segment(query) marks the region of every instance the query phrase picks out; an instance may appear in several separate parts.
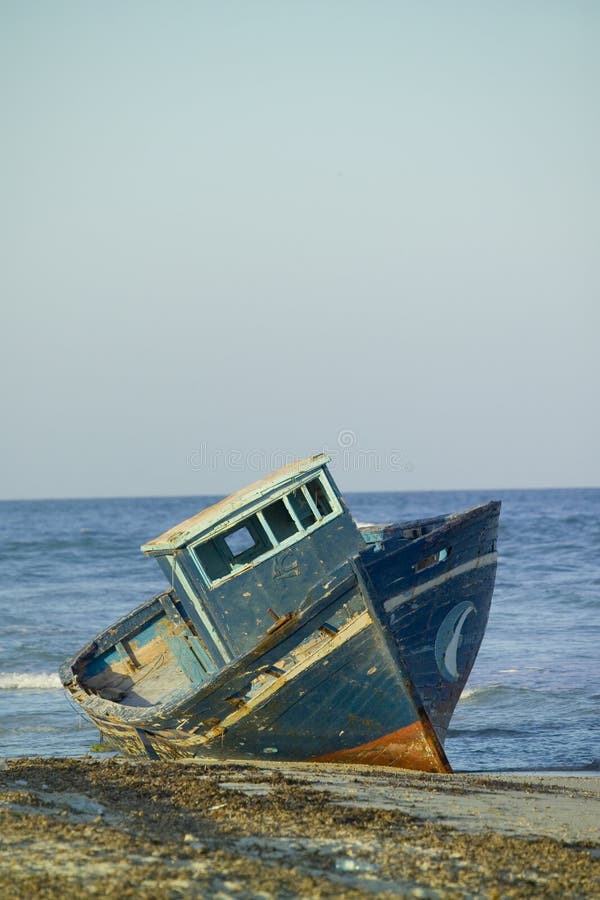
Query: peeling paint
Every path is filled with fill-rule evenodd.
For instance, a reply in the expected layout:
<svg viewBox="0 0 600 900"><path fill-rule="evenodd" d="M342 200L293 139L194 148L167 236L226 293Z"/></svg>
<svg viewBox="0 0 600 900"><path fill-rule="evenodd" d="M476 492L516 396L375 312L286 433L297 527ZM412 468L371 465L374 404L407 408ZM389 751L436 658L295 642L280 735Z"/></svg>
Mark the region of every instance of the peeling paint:
<svg viewBox="0 0 600 900"><path fill-rule="evenodd" d="M442 747L446 728L481 643L493 590L499 503L458 514L399 525L356 527L321 455L275 474L144 545L144 551L155 556L172 585L107 629L60 669L66 691L102 732L107 743L130 755L169 759L198 756L250 758L272 752L282 759L324 759L342 762L367 762L445 772L450 768ZM252 548L262 533L247 527L240 554L255 554L257 558L237 567L227 579L211 584L201 573L194 554L198 535L228 534L230 524L247 522L250 512L261 523L273 551L264 557ZM291 502L300 489L303 506Z"/></svg>

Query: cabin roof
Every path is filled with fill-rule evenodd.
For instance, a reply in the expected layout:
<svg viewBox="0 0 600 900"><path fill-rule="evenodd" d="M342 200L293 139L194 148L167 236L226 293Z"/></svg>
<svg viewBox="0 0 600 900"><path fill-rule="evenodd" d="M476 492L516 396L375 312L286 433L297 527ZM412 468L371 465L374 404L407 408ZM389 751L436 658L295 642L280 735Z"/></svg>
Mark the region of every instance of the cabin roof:
<svg viewBox="0 0 600 900"><path fill-rule="evenodd" d="M331 460L328 455L321 453L283 466L268 476L230 495L142 545L141 550L145 553L162 553L172 551L205 533L210 531L237 512L260 500L261 497L292 485L298 479L325 466Z"/></svg>

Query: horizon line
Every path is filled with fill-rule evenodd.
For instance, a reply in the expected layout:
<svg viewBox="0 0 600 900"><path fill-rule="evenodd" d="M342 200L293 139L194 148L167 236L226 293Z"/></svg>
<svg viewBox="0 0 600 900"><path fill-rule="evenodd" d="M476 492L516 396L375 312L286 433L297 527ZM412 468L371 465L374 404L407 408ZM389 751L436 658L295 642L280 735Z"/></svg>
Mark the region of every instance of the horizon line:
<svg viewBox="0 0 600 900"><path fill-rule="evenodd" d="M158 500L162 499L209 498L225 498L236 491L223 492L219 491L208 493L179 493L91 495L47 496L0 498L0 503L63 501L129 500L154 499ZM561 486L511 487L498 488L479 487L473 488L427 488L403 489L381 489L373 490L363 489L343 491L342 496L365 494L375 495L392 494L449 493L513 492L518 491L575 491L600 490L600 485Z"/></svg>

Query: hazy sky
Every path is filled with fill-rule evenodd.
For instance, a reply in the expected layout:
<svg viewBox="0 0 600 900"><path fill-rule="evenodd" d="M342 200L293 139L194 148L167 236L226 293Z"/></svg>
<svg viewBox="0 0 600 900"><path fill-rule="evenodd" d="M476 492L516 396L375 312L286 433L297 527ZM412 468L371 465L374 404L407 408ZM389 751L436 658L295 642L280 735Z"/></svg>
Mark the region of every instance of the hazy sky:
<svg viewBox="0 0 600 900"><path fill-rule="evenodd" d="M336 478L345 490L600 485L600 4L594 0L412 3L291 0L228 2L36 2L0 0L0 262L2 382L0 492L2 498L220 493L244 484L285 456L303 456L325 447L336 452Z"/></svg>

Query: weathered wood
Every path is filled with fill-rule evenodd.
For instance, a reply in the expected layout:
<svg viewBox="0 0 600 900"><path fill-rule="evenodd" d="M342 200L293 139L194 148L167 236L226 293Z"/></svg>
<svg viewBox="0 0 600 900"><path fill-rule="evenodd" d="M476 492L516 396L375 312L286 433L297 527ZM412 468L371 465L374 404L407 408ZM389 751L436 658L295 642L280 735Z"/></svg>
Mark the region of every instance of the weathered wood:
<svg viewBox="0 0 600 900"><path fill-rule="evenodd" d="M492 503L461 514L396 525L357 527L326 467L326 457L316 457L280 471L184 523L144 547L160 564L173 585L116 623L60 669L64 685L111 744L132 755L172 758L191 756L333 760L343 762L372 762L443 772L451 770L443 749L446 728L477 654L485 628L494 582L499 504ZM210 552L196 553L196 548L210 545Z"/></svg>

